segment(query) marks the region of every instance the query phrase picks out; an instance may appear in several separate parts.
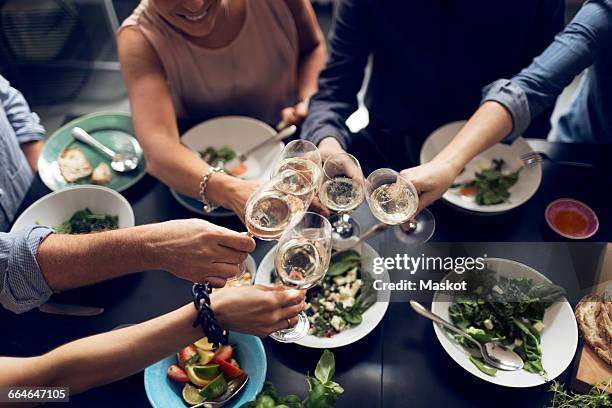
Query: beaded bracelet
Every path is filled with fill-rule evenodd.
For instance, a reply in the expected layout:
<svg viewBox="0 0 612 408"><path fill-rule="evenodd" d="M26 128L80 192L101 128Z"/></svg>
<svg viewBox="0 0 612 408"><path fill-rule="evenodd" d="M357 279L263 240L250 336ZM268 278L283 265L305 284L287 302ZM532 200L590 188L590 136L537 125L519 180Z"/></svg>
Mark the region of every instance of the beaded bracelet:
<svg viewBox="0 0 612 408"><path fill-rule="evenodd" d="M197 283L193 285L192 290L194 298L194 305L197 311L195 320L193 323L193 327L201 326L201 327L209 342L215 347L217 347L222 344L228 344L228 339L227 332L223 330L217 321L210 305L210 294L213 290L206 281L205 283Z"/></svg>

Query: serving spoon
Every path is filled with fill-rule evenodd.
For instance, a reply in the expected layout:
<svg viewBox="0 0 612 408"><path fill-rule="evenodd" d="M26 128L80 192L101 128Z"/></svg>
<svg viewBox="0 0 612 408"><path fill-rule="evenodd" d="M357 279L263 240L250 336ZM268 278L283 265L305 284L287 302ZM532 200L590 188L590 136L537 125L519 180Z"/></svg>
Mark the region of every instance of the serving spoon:
<svg viewBox="0 0 612 408"><path fill-rule="evenodd" d="M411 300L410 305L418 314L435 322L443 326L453 332L465 338L476 346L483 358L486 364L505 371L516 371L523 368L524 363L521 357L511 349L495 341L488 342L483 345L466 333L449 322L429 310L416 301Z"/></svg>
<svg viewBox="0 0 612 408"><path fill-rule="evenodd" d="M225 393L218 397L214 399L207 400L197 404L191 406L190 408L195 408L206 407L210 406L212 408L217 407L221 407L224 405L244 388L248 381L250 377L246 374L244 374L228 382L228 387Z"/></svg>
<svg viewBox="0 0 612 408"><path fill-rule="evenodd" d="M96 149L111 159L110 167L117 172L128 172L138 168L139 158L134 153L117 153L94 138L90 134L80 127L74 127L71 132L72 136L77 140L86 144Z"/></svg>

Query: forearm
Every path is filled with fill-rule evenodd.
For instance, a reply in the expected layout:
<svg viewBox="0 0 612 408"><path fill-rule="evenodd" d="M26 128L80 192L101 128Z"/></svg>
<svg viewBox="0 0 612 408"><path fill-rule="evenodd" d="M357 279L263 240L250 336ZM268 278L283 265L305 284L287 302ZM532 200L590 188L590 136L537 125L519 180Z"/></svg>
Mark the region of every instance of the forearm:
<svg viewBox="0 0 612 408"><path fill-rule="evenodd" d="M323 40L319 45L301 57L298 75L298 97L300 100L304 100L308 99L315 94L318 88L318 80L320 72L325 67L326 53L326 47Z"/></svg>
<svg viewBox="0 0 612 408"><path fill-rule="evenodd" d="M497 143L512 131L512 118L509 113L500 103L489 101L483 104L472 116L466 124L447 146L434 158L434 161L442 161L448 163L455 172L460 172L470 160L483 151Z"/></svg>
<svg viewBox="0 0 612 408"><path fill-rule="evenodd" d="M203 174L210 166L192 151L178 142L170 141L162 141L149 149L145 148L148 164L148 171L154 176L174 190L182 194L195 198L200 198L199 185Z"/></svg>
<svg viewBox="0 0 612 408"><path fill-rule="evenodd" d="M138 227L81 235L74 235L54 234L47 237L40 245L38 249L37 261L48 285L54 291L60 291L93 284L143 270L161 268L162 266L154 245L157 239L153 225L143 225Z"/></svg>
<svg viewBox="0 0 612 408"><path fill-rule="evenodd" d="M32 170L35 172L37 171L37 166L38 158L42 149L43 145L43 141L35 141L31 142L25 143L20 146Z"/></svg>
<svg viewBox="0 0 612 408"><path fill-rule="evenodd" d="M55 386L70 387L71 394L76 394L92 388L125 378L143 369L149 365L171 354L202 337L202 329L191 327L195 316L195 308L189 304L177 310L137 325L77 340L62 346L40 357L26 358L0 358L0 386Z"/></svg>

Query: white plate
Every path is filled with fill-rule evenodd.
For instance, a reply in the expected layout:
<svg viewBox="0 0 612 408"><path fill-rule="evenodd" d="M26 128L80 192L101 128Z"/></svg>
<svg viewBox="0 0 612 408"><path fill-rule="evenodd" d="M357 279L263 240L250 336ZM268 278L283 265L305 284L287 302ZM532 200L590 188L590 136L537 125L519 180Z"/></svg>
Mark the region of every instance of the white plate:
<svg viewBox="0 0 612 408"><path fill-rule="evenodd" d="M31 225L38 224L55 227L66 221L77 211L88 208L95 213L117 215L120 228L131 227L135 225L134 213L130 204L122 195L111 189L103 186L84 185L65 188L42 197L27 208L18 218L12 226L11 231L21 229Z"/></svg>
<svg viewBox="0 0 612 408"><path fill-rule="evenodd" d="M541 334L542 363L549 379L552 380L559 376L572 362L577 348L578 338L578 330L572 307L564 298L563 301L557 301L546 310L543 322L546 326ZM488 382L504 386L522 388L536 386L547 383L540 375L521 370L514 372L498 370L496 376L489 376L480 371L469 359L469 353L456 342L441 328L437 324L433 323L436 335L442 346L455 362L472 374ZM489 258L486 262L489 269L498 273L499 276L506 276L516 278L526 277L532 279L535 284L552 282L532 268L520 263L505 259ZM439 295L436 291L432 304L432 311L450 322L448 311L451 302L438 301Z"/></svg>
<svg viewBox="0 0 612 408"><path fill-rule="evenodd" d="M295 343L303 346L313 348L335 348L354 343L367 335L377 326L384 316L388 307L388 301L381 300L384 296L384 292L378 292L379 300L375 303L364 313L362 322L357 326L343 331L329 338L325 337L317 337L312 335L308 335ZM258 267L255 279L255 284L271 285L271 273L274 268L274 258L276 250L276 245L265 256ZM353 248L361 254L363 258L372 259L379 257L378 253L367 243L363 243L359 248ZM362 270L371 274L376 279L380 279L386 282L389 282L389 275L386 269L379 275L374 275L371 269L372 263L364 262L362 266Z"/></svg>
<svg viewBox="0 0 612 408"><path fill-rule="evenodd" d="M265 123L254 118L239 116L224 116L205 121L188 130L181 138L181 142L190 149L197 153L211 147L217 149L227 145L239 154L247 150L251 147L276 134L275 130ZM247 158L246 163L249 170L240 178L264 181L268 178L270 168L277 160L284 146L283 141L262 147ZM171 189L172 196L184 207L199 214L216 217L231 216L233 212L220 208L208 214L203 212L201 202L189 197L180 194Z"/></svg>
<svg viewBox="0 0 612 408"><path fill-rule="evenodd" d="M541 166L539 164L533 167L523 169L516 184L509 189L511 195L508 202L494 205L483 206L476 203L473 197L469 198L463 196L458 193L458 189L449 189L441 198L456 206L471 211L483 213L498 213L508 211L521 205L530 199L538 189L541 182L542 174ZM455 182L466 182L472 180L476 172L481 171L480 165L481 161L490 161L494 159L504 159L507 169L513 171L523 166L519 156L533 151L524 138L518 137L511 145L507 145L499 143L486 150L469 162L465 169L457 178ZM430 161L445 147L446 147L467 121L457 121L443 126L434 131L426 140L420 152L420 159L421 165Z"/></svg>

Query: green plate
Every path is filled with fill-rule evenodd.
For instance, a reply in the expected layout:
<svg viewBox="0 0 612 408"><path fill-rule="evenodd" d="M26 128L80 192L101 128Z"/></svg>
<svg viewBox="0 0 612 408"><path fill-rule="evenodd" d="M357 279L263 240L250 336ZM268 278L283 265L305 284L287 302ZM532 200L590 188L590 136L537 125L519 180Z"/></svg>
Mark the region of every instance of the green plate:
<svg viewBox="0 0 612 408"><path fill-rule="evenodd" d="M107 187L120 192L132 186L146 174L146 165L142 149L134 136L134 132L130 115L126 113L100 112L78 118L66 124L51 135L45 143L38 161L38 169L40 177L48 188L55 191L71 185L80 184L91 184L87 178L75 183L68 183L61 174L59 167L58 159L63 149L70 147L78 147L84 154L94 169L100 162L105 162L110 165L110 160L100 152L74 139L71 134L71 130L75 127L81 127L96 139L116 152L133 152L139 157L139 166L131 172L121 173L112 170L112 179L106 186Z"/></svg>

